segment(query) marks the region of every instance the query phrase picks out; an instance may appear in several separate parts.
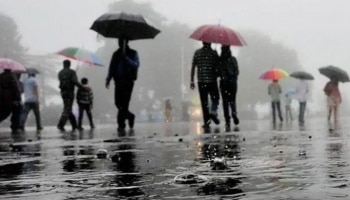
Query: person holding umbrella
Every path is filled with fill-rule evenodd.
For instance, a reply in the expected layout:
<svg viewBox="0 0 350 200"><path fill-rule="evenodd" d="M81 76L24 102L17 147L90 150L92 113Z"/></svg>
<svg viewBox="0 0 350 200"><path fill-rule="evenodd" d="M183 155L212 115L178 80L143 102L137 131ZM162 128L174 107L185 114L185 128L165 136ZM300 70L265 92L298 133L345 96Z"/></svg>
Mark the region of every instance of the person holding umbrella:
<svg viewBox="0 0 350 200"><path fill-rule="evenodd" d="M118 131L124 131L126 126L125 122L128 120L128 124L130 129L134 128L135 115L129 111L129 104L131 99L134 83L137 78L137 74L140 63L137 51L131 49L128 45L128 39L121 37L119 40L119 48L114 53L111 60L105 86L109 90L109 85L112 78L113 78L115 85L115 104L118 110L117 119L118 127Z"/></svg>
<svg viewBox="0 0 350 200"><path fill-rule="evenodd" d="M190 82L190 88L193 90L195 86L194 80L195 70L197 67L197 75L198 87L200 98L203 116L204 123L203 127L207 132L210 127L210 123L212 119L216 125L220 123L217 115L217 111L219 103L219 91L217 81L217 71L216 66L218 62L218 55L216 51L211 48L211 43L203 42L203 47L195 51L193 58L192 63ZM212 105L209 109L208 96L210 96Z"/></svg>
<svg viewBox="0 0 350 200"><path fill-rule="evenodd" d="M75 71L71 69L70 70L71 62L68 60L64 60L63 63L63 69L59 72L58 77L59 83L59 87L61 91L61 95L63 102L64 107L60 118L57 127L60 131L65 131L64 127L68 119L69 119L70 122L72 127L72 131L75 131L78 127L77 128L77 123L74 115L72 111L73 101L74 103L74 97L75 87L84 88L79 82Z"/></svg>
<svg viewBox="0 0 350 200"><path fill-rule="evenodd" d="M330 80L325 86L323 90L326 96L327 96L328 112L328 122L329 120L330 122L332 113L333 113L334 119L334 123L337 123L338 119L338 108L340 104L342 101L341 94L338 87L338 83L341 82L350 82L350 80L349 76L347 72L340 68L335 66L330 65L328 66L319 68L319 72L323 75L329 78Z"/></svg>
<svg viewBox="0 0 350 200"><path fill-rule="evenodd" d="M20 130L20 116L22 108L21 107L21 94L19 82L17 78L13 72L9 68L5 68L3 72L0 75L0 122L1 122L6 119L10 114L11 116L11 128L13 132L16 132Z"/></svg>
<svg viewBox="0 0 350 200"><path fill-rule="evenodd" d="M228 133L231 129L230 120L231 116L235 125L239 125L239 120L237 116L236 105L237 81L239 73L238 63L235 57L231 54L230 46L226 45L222 45L221 50L221 54L219 60L219 66L220 88L221 95L222 97L223 109L226 125L225 123L225 128Z"/></svg>
<svg viewBox="0 0 350 200"><path fill-rule="evenodd" d="M325 86L323 91L327 97L328 113L328 122L329 120L330 122L332 113L333 113L334 118L334 122L335 124L338 120L338 108L342 100L340 91L339 90L338 85L338 81L335 79L331 79Z"/></svg>

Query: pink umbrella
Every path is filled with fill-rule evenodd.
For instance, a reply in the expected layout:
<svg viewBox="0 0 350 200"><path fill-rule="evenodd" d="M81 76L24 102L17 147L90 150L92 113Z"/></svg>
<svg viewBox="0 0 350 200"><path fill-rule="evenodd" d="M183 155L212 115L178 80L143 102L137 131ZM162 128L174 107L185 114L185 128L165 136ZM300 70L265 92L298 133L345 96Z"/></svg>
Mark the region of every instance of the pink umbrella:
<svg viewBox="0 0 350 200"><path fill-rule="evenodd" d="M25 67L21 64L18 62L11 59L5 58L0 58L0 69L10 69L12 71L17 71L21 72L26 71Z"/></svg>
<svg viewBox="0 0 350 200"><path fill-rule="evenodd" d="M242 46L247 45L242 36L237 32L227 27L220 25L203 25L199 27L190 35L190 38L201 41L212 43L217 43L225 45Z"/></svg>

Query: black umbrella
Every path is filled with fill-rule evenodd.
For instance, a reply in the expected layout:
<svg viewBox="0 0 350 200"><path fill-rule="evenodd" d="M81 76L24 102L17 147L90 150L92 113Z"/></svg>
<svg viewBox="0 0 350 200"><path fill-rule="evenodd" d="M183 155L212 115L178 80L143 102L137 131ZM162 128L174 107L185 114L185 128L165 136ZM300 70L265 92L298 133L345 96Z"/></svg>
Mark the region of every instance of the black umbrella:
<svg viewBox="0 0 350 200"><path fill-rule="evenodd" d="M327 77L331 79L334 79L341 82L348 82L350 81L349 76L347 72L343 70L338 67L332 66L330 66L332 65L320 68L319 67L319 72Z"/></svg>
<svg viewBox="0 0 350 200"><path fill-rule="evenodd" d="M104 36L110 38L118 38L125 37L130 40L147 39L151 39L155 37L160 31L152 26L148 24L142 15L138 15L128 14L123 12L121 13L108 13L104 14L94 21L90 29L91 29Z"/></svg>
<svg viewBox="0 0 350 200"><path fill-rule="evenodd" d="M13 71L14 73L21 74L39 74L40 73L39 70L38 70L35 68L29 67L24 70L26 71Z"/></svg>
<svg viewBox="0 0 350 200"><path fill-rule="evenodd" d="M301 71L298 71L291 73L290 76L298 79L307 80L314 80L314 79L313 75L307 72Z"/></svg>

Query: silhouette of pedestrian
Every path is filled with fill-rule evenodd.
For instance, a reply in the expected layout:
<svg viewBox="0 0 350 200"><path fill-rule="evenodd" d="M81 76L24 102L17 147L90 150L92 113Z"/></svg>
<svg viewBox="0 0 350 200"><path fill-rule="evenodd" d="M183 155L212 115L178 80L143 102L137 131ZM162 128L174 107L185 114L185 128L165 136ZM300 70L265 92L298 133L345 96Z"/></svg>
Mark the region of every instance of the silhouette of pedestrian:
<svg viewBox="0 0 350 200"><path fill-rule="evenodd" d="M268 94L270 95L271 99L271 103L273 119L273 123L277 122L276 121L276 110L277 108L278 115L281 123L282 121L283 123L283 119L281 111L280 102L280 95L282 91L281 87L278 82L278 80L273 80L273 82L269 84L268 89Z"/></svg>
<svg viewBox="0 0 350 200"><path fill-rule="evenodd" d="M332 120L331 119L332 111L333 113L334 119L334 123L337 123L338 121L338 110L340 103L341 105L342 99L341 94L338 85L338 81L336 80L330 80L326 85L324 88L325 95L327 96L328 112L328 121Z"/></svg>
<svg viewBox="0 0 350 200"><path fill-rule="evenodd" d="M21 94L19 82L17 78L13 72L9 69L5 69L0 75L0 122L1 122L11 115L11 120L10 118L11 124L11 129L14 133L20 130L20 125L21 103Z"/></svg>
<svg viewBox="0 0 350 200"><path fill-rule="evenodd" d="M203 116L204 123L203 128L207 130L210 128L210 123L212 119L216 125L220 123L218 116L217 111L219 103L219 91L217 81L217 73L218 55L216 51L211 48L211 44L203 41L203 47L195 51L192 62L190 88L193 90L195 86L194 80L195 70L197 67L197 76L198 88L200 97ZM209 110L208 95L211 99L211 107Z"/></svg>
<svg viewBox="0 0 350 200"><path fill-rule="evenodd" d="M219 60L220 65L219 66L220 88L221 95L222 97L223 109L226 125L225 123L225 127L226 131L230 131L231 128L230 123L230 118L232 118L235 125L239 125L239 120L237 116L236 104L237 82L239 71L238 64L236 58L232 54L230 50L230 46L223 45L221 48L221 54Z"/></svg>
<svg viewBox="0 0 350 200"><path fill-rule="evenodd" d="M71 62L68 60L64 60L63 63L63 69L58 73L59 87L61 92L61 96L63 101L63 105L64 105L62 113L58 123L57 128L62 131L65 131L64 127L68 119L69 119L70 122L72 127L72 131L76 130L77 128L77 123L74 115L72 111L73 102L74 102L75 91L75 87L83 88L83 87L78 81L78 79L75 71L71 69L70 70Z"/></svg>
<svg viewBox="0 0 350 200"><path fill-rule="evenodd" d="M26 121L29 113L32 109L33 110L36 122L36 127L38 131L42 130L43 128L41 122L39 105L39 94L38 83L34 73L30 73L29 75L28 73L28 78L24 80L23 85L24 95L25 99L24 106L21 116L21 122L20 124L22 129L24 130Z"/></svg>
<svg viewBox="0 0 350 200"><path fill-rule="evenodd" d="M81 80L81 84L82 84L84 88L79 88L77 92L77 101L79 108L78 128L79 130L83 130L82 123L84 111L86 111L89 120L90 126L90 128L94 130L95 126L93 122L93 119L91 111L93 107L93 93L91 88L88 84L88 79L86 78L82 78Z"/></svg>
<svg viewBox="0 0 350 200"><path fill-rule="evenodd" d="M139 59L137 51L131 49L128 45L128 40L125 38L119 38L119 47L114 53L111 60L109 69L108 74L106 80L106 87L108 90L111 79L113 79L115 84L115 104L118 110L117 119L118 127L118 131L124 131L126 126L125 122L128 120L128 124L130 129L134 128L135 115L129 111L129 104L131 99L134 83L137 79L137 74L139 66Z"/></svg>

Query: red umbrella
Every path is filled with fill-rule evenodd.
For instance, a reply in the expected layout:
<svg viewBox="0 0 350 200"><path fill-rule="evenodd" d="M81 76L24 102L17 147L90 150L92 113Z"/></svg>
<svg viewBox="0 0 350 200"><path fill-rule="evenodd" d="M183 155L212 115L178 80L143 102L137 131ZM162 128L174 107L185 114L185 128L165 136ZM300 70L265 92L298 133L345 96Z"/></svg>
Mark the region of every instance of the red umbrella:
<svg viewBox="0 0 350 200"><path fill-rule="evenodd" d="M242 46L247 45L242 36L237 32L227 27L220 25L205 25L198 27L190 36L190 38L206 42L224 44L222 45Z"/></svg>

